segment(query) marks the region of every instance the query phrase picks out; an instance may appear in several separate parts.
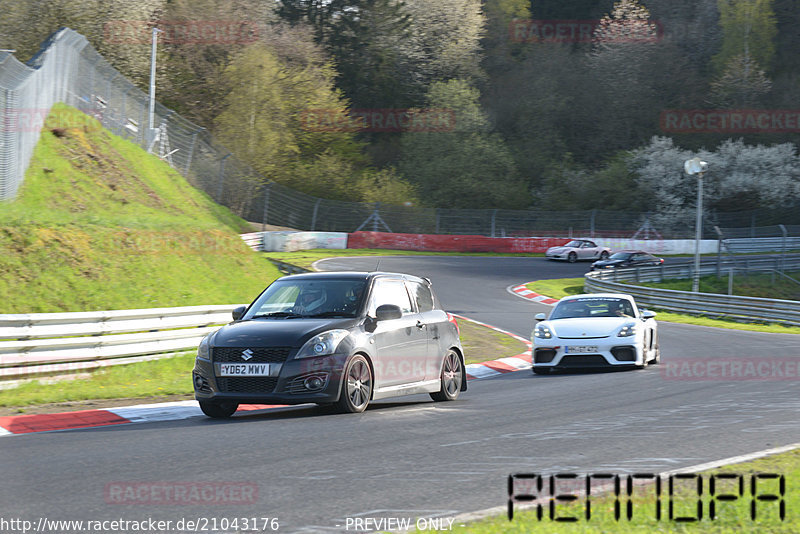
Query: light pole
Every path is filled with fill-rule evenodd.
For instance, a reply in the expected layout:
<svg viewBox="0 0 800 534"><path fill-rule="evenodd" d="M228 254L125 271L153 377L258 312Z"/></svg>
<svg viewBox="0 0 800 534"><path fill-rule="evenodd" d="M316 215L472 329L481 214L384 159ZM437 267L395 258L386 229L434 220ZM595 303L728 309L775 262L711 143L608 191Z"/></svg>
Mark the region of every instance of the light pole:
<svg viewBox="0 0 800 534"><path fill-rule="evenodd" d="M696 233L695 254L694 269L692 287L692 292L696 293L699 292L700 249L700 243L702 236L702 212L703 190L703 175L707 170L708 164L697 157L684 162L684 167L685 171L689 176L697 175L698 179L697 207L696 220Z"/></svg>
<svg viewBox="0 0 800 534"><path fill-rule="evenodd" d="M153 26L152 31L151 58L151 63L149 97L149 118L148 133L150 138L148 141L152 142L155 137L154 119L155 111L155 93L156 61L157 39L157 34L164 31Z"/></svg>

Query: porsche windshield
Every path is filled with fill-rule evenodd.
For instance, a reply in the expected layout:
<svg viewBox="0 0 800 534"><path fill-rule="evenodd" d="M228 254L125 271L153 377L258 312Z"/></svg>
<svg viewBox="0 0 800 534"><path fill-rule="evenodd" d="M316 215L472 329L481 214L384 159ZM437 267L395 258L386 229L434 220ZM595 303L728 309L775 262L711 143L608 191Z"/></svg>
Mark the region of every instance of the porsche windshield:
<svg viewBox="0 0 800 534"><path fill-rule="evenodd" d="M606 297L589 297L591 298L574 299L560 302L550 316L550 320L572 318L609 317L634 317L634 311L631 302L625 299Z"/></svg>
<svg viewBox="0 0 800 534"><path fill-rule="evenodd" d="M275 281L257 300L242 319L285 319L311 317L355 317L362 304L366 284L365 280L347 279L304 280Z"/></svg>

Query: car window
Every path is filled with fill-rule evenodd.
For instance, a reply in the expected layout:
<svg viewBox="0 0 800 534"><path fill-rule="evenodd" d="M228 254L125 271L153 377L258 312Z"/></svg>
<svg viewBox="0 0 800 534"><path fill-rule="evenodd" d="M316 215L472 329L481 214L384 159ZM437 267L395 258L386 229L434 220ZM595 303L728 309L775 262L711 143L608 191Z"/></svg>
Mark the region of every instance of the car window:
<svg viewBox="0 0 800 534"><path fill-rule="evenodd" d="M422 313L433 310L434 308L433 298L429 286L416 282L409 282L411 292L415 299L417 305L418 311Z"/></svg>
<svg viewBox="0 0 800 534"><path fill-rule="evenodd" d="M590 241L586 241L584 245L587 248L595 248L596 246L596 244L595 243Z"/></svg>
<svg viewBox="0 0 800 534"><path fill-rule="evenodd" d="M632 304L627 299L623 299L610 297L589 297L587 298L564 301L559 303L551 315L550 319L580 318L593 317L635 317Z"/></svg>
<svg viewBox="0 0 800 534"><path fill-rule="evenodd" d="M566 247L579 248L582 242L573 240L562 246Z"/></svg>
<svg viewBox="0 0 800 534"><path fill-rule="evenodd" d="M380 306L386 304L393 304L399 306L404 314L412 311L411 303L403 280L394 280L378 279L375 284L369 309L369 314L374 317L376 309Z"/></svg>
<svg viewBox="0 0 800 534"><path fill-rule="evenodd" d="M618 252L613 254L610 258L610 259L617 260L626 260L630 258L631 257L631 253L622 252Z"/></svg>
<svg viewBox="0 0 800 534"><path fill-rule="evenodd" d="M305 278L301 279L278 280L269 286L249 309L244 319L279 317L291 314L299 316L331 315L355 316L360 307L366 283L362 280L330 279L317 279Z"/></svg>

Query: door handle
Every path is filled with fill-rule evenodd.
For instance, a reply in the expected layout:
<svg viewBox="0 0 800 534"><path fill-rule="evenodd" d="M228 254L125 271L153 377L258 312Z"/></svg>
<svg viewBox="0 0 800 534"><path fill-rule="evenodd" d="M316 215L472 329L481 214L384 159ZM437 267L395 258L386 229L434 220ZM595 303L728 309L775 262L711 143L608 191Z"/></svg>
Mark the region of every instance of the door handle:
<svg viewBox="0 0 800 534"><path fill-rule="evenodd" d="M419 329L421 329L425 327L427 325L418 320L416 324L416 327Z"/></svg>

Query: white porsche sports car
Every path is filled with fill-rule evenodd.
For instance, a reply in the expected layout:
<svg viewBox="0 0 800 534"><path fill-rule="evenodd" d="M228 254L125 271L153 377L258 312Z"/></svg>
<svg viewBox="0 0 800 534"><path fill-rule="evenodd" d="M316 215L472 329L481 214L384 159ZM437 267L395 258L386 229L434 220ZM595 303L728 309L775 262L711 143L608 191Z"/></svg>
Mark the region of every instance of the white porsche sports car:
<svg viewBox="0 0 800 534"><path fill-rule="evenodd" d="M560 260L565 260L571 263L580 260L606 260L611 253L611 249L607 247L600 247L593 241L582 239L577 239L569 242L564 245L555 247L551 247L546 251L545 255L547 259Z"/></svg>
<svg viewBox="0 0 800 534"><path fill-rule="evenodd" d="M655 312L639 309L631 295L608 293L569 295L558 302L548 318L542 313L536 315L537 323L532 333L533 353L533 373L544 374L556 369L645 367L649 364L659 363L660 355Z"/></svg>

